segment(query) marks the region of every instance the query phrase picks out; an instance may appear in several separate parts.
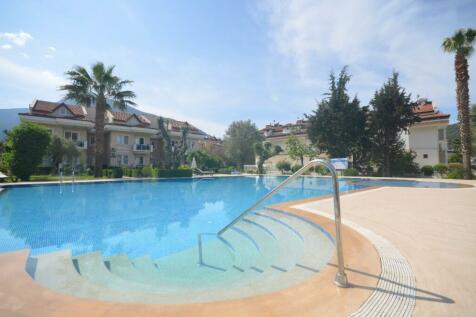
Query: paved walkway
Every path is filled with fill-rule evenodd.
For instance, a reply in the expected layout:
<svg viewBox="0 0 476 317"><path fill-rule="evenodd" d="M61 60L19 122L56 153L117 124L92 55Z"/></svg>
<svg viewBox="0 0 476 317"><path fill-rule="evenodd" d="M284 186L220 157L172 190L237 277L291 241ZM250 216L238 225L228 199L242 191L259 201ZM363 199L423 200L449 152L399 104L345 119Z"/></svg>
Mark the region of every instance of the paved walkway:
<svg viewBox="0 0 476 317"><path fill-rule="evenodd" d="M397 247L410 264L416 276L416 304L414 316L476 316L476 229L476 188L448 189L404 188L380 188L342 196L341 198L343 219L356 223L380 235ZM332 199L305 203L294 207L309 211L317 211L332 214Z"/></svg>

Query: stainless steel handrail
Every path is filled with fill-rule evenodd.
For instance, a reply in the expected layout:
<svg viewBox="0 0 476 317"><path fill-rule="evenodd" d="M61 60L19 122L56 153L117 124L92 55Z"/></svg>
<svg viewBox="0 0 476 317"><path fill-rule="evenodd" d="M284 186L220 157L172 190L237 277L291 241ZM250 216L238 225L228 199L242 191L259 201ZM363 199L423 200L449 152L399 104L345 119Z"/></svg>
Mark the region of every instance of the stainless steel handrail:
<svg viewBox="0 0 476 317"><path fill-rule="evenodd" d="M334 212L336 231L336 243L338 266L338 270L334 282L338 287L347 287L348 285L347 277L345 273L341 234L341 221L340 200L338 179L336 171L332 165L332 164L324 160L316 159L309 162L277 186L262 198L255 203L250 207L244 211L226 226L219 231L218 235L222 234L243 218L248 212L254 209L262 204L281 190L292 181L314 166L323 165L329 170L332 176L334 196Z"/></svg>

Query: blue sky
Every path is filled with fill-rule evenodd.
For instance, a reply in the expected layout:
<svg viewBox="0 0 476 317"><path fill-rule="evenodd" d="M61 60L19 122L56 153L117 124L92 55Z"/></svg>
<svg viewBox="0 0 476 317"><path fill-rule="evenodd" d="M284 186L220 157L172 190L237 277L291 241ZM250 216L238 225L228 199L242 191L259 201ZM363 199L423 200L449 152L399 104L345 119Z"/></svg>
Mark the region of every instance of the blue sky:
<svg viewBox="0 0 476 317"><path fill-rule="evenodd" d="M412 95L431 98L442 111L452 113L452 122L456 119L453 56L442 53L440 46L443 38L458 28L475 27L476 1L376 1L372 0L332 1L303 0L293 1L184 1L0 1L0 108L26 107L33 99L59 100L63 94L56 88L65 81L64 72L75 65L87 66L96 61L115 64L118 76L135 81L132 88L138 95L137 101L140 110L188 121L210 133L221 137L232 120L251 119L260 127L272 121L290 122L313 110L327 88L327 79L331 70L338 71L347 64L352 77L348 92L358 95L363 105L367 104L374 91L396 70L400 72L402 84ZM470 82L471 100L476 101L476 80ZM476 79L475 56L470 61L470 76Z"/></svg>

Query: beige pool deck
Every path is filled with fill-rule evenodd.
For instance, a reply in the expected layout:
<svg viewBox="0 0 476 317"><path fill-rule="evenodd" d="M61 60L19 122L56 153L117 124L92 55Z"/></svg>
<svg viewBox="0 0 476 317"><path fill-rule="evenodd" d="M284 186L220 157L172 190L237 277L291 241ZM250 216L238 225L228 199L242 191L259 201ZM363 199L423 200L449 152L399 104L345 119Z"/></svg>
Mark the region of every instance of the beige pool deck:
<svg viewBox="0 0 476 317"><path fill-rule="evenodd" d="M399 286L401 290L413 288L415 304L408 312L414 316L476 316L476 187L443 189L382 187L341 195L344 253L348 277L352 287L345 289L336 288L332 282L336 271L335 258L321 271L305 282L277 292L240 299L197 304L175 305L148 305L105 302L78 298L53 292L36 284L24 270L28 250L0 254L0 316L347 316L359 310L375 292L379 290L382 263L378 249L369 239L354 229L358 226L388 241L408 262L416 279L416 287ZM320 224L333 235L334 227L332 220L332 198L322 198L276 205L280 209L296 213ZM457 181L475 186L476 181ZM404 296L402 292L396 291L391 296ZM385 300L381 304L385 308Z"/></svg>

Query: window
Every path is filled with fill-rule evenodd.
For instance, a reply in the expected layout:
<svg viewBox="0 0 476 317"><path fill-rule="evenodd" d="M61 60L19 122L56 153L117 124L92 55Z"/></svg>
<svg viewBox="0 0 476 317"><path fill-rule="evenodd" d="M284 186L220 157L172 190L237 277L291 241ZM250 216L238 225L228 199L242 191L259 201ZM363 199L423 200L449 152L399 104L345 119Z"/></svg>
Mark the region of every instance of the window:
<svg viewBox="0 0 476 317"><path fill-rule="evenodd" d="M95 136L91 135L93 136L90 136L90 145L94 145L95 143Z"/></svg>
<svg viewBox="0 0 476 317"><path fill-rule="evenodd" d="M144 164L144 158L145 157L142 156L138 157L138 164L139 166L143 166Z"/></svg>
<svg viewBox="0 0 476 317"><path fill-rule="evenodd" d="M445 137L445 130L443 129L439 129L438 132L438 140L440 141L444 141Z"/></svg>
<svg viewBox="0 0 476 317"><path fill-rule="evenodd" d="M79 133L75 132L67 131L65 131L64 135L65 139L74 141L78 141L79 139Z"/></svg>
<svg viewBox="0 0 476 317"><path fill-rule="evenodd" d="M142 145L145 144L145 139L143 137L139 137L141 138L138 138L138 144Z"/></svg>
<svg viewBox="0 0 476 317"><path fill-rule="evenodd" d="M60 115L66 115L66 109L63 107L62 106L59 110Z"/></svg>
<svg viewBox="0 0 476 317"><path fill-rule="evenodd" d="M426 159L428 158L428 154L423 154L423 158Z"/></svg>
<svg viewBox="0 0 476 317"><path fill-rule="evenodd" d="M122 154L118 154L116 157L116 165L119 166L128 165L128 155Z"/></svg>
<svg viewBox="0 0 476 317"><path fill-rule="evenodd" d="M127 145L128 143L129 137L127 136L122 136L120 135L116 137L116 144L120 144Z"/></svg>

